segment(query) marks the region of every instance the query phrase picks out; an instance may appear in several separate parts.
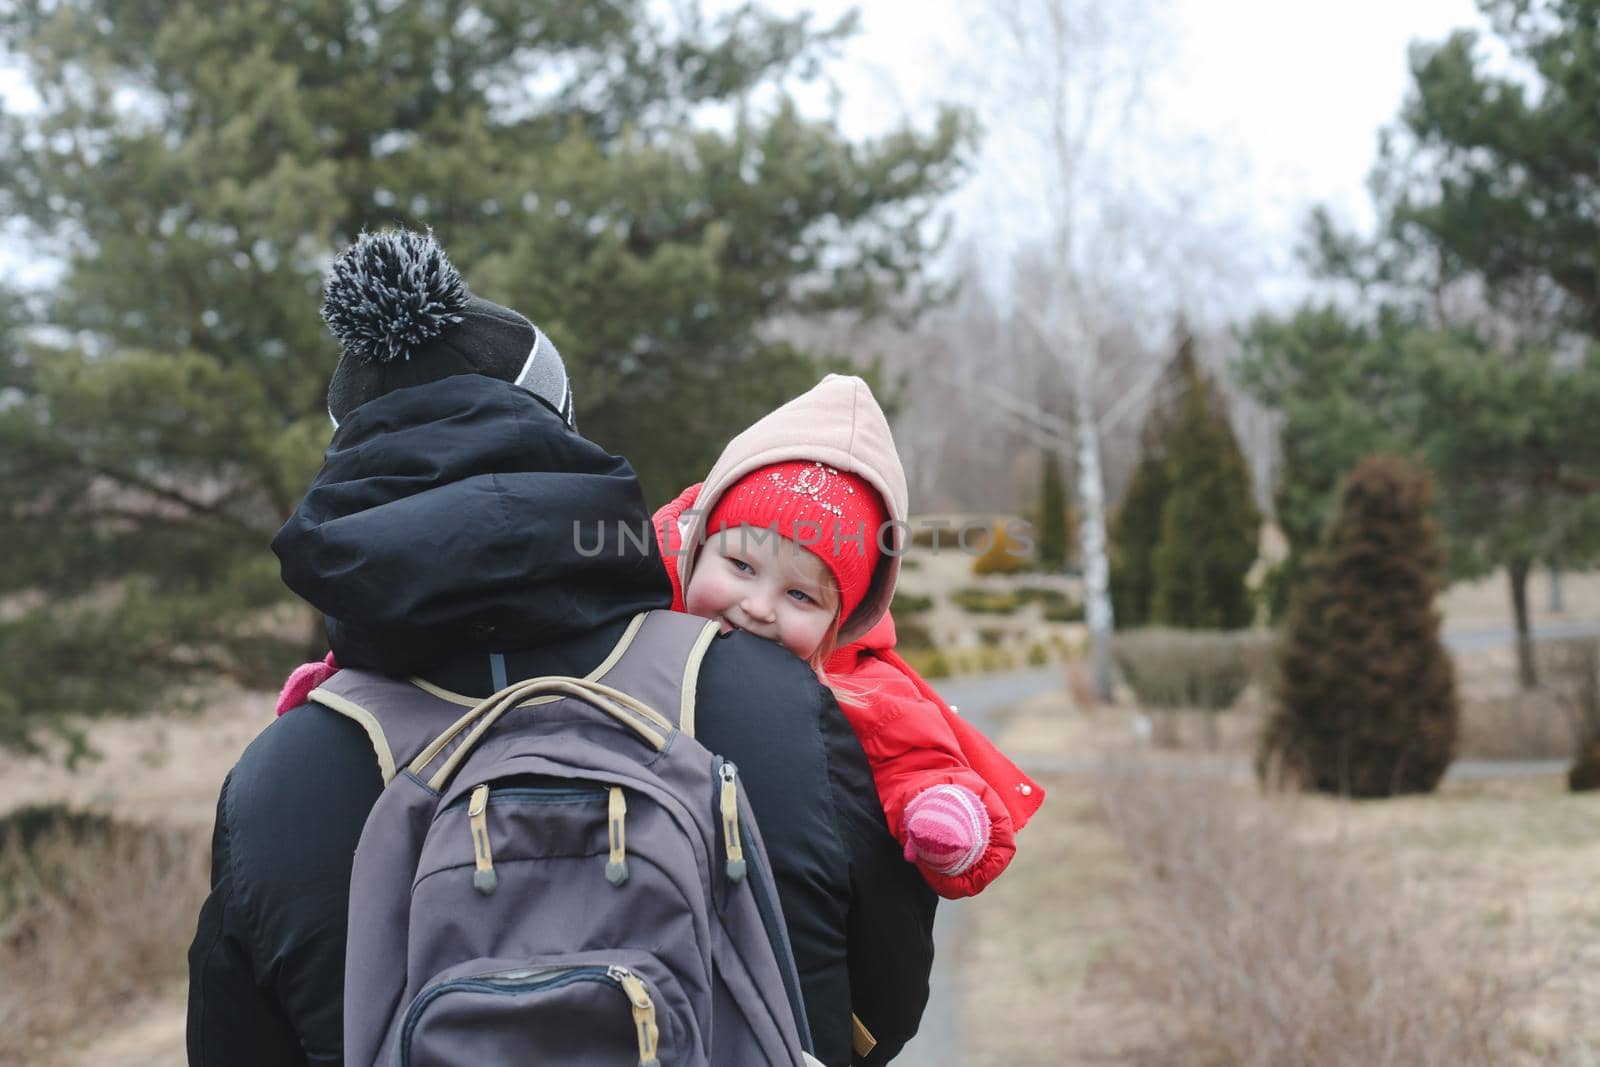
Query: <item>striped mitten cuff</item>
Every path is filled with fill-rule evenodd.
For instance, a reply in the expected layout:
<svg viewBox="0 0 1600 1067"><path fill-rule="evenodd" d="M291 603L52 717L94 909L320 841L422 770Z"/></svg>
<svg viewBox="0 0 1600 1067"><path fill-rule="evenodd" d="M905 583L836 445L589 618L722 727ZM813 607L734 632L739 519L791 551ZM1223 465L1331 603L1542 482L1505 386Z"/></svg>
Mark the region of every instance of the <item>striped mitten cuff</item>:
<svg viewBox="0 0 1600 1067"><path fill-rule="evenodd" d="M962 785L946 784L923 789L906 807L904 824L906 836L905 857L908 861L921 864L937 874L951 876L965 873L980 859L987 848L990 834L990 819L977 794Z"/></svg>

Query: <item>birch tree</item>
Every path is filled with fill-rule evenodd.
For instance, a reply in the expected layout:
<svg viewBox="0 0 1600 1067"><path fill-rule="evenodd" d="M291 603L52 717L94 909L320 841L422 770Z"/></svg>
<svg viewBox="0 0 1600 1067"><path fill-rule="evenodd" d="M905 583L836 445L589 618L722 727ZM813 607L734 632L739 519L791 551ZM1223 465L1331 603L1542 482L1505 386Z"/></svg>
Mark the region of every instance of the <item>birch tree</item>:
<svg viewBox="0 0 1600 1067"><path fill-rule="evenodd" d="M1147 105L1145 87L1166 52L1164 0L1138 0L1112 5L1083 0L991 0L976 34L997 83L990 95L992 152L1005 153L1009 188L1001 194L1028 207L1006 209L1031 266L1019 278L1013 311L1033 338L1048 351L1070 386L1070 423L1094 688L1101 700L1111 698L1113 681L1105 481L1101 450L1104 413L1097 401L1102 367L1102 341L1114 325L1105 309L1134 306L1146 309L1146 326L1166 330L1176 310L1198 299L1193 280L1204 273L1169 269L1189 259L1191 243L1208 246L1204 259L1215 259L1208 236L1180 221L1191 213L1193 189L1155 188L1150 181L1155 147L1162 139Z"/></svg>

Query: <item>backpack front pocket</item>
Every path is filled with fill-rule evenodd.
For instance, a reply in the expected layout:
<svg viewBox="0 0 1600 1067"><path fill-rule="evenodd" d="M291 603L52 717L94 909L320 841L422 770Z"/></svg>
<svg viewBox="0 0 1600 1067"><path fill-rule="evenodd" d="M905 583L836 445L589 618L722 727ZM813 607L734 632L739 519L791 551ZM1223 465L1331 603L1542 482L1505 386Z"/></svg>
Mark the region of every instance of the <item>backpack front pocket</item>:
<svg viewBox="0 0 1600 1067"><path fill-rule="evenodd" d="M462 1064L581 1064L585 1067L674 1067L691 1062L673 1043L676 1035L668 978L640 954L622 953L613 960L597 959L594 954L519 963L502 960L480 960L448 970L420 992L406 1013L399 1036L399 1067L458 1067Z"/></svg>

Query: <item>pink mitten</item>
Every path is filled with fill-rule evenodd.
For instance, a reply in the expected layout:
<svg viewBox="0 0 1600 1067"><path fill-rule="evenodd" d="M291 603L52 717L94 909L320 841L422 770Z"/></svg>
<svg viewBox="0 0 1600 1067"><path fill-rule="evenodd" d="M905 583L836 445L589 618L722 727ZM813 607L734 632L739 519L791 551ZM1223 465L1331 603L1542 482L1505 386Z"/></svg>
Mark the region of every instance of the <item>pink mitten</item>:
<svg viewBox="0 0 1600 1067"><path fill-rule="evenodd" d="M276 705L276 714L280 716L305 702L309 694L339 669L331 650L322 661L304 663L293 671L284 684Z"/></svg>
<svg viewBox="0 0 1600 1067"><path fill-rule="evenodd" d="M923 790L906 806L904 824L906 836L905 858L941 875L959 875L967 871L980 859L987 848L990 834L990 819L979 797L971 789L955 784L943 784Z"/></svg>

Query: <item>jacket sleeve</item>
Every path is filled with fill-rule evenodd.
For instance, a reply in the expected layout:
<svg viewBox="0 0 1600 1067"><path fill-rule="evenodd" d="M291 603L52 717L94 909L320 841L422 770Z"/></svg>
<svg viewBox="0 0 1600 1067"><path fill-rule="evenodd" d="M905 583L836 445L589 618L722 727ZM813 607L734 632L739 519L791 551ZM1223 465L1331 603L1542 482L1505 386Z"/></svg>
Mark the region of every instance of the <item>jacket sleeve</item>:
<svg viewBox="0 0 1600 1067"><path fill-rule="evenodd" d="M836 824L850 858L850 895L847 943L851 1011L878 1042L869 1056L852 1055L851 1064L870 1065L889 1063L916 1032L927 1002L934 948L932 934L937 899L914 866L904 861L900 846L889 831L857 737L841 715L824 716L824 737L828 753Z"/></svg>
<svg viewBox="0 0 1600 1067"><path fill-rule="evenodd" d="M196 935L188 953L190 974L186 1036L189 1067L297 1067L310 1063L273 992L257 983L254 976L252 938L230 863L228 813L231 774L222 787L213 837L211 887L200 914Z"/></svg>
<svg viewBox="0 0 1600 1067"><path fill-rule="evenodd" d="M898 666L865 654L847 680L863 693L863 705L845 708L867 757L890 830L898 842L904 844L904 808L923 790L942 784L962 785L979 797L990 819L990 847L973 867L959 875L943 875L920 868L925 879L940 896L953 899L975 895L1003 872L1015 854L1013 822L1003 799L987 779L969 765L959 741L944 716L943 708L930 700Z"/></svg>
<svg viewBox="0 0 1600 1067"><path fill-rule="evenodd" d="M364 821L383 784L371 746L360 726L321 707L303 705L278 719L253 741L223 785L213 838L212 883L189 954L188 1046L190 1067L291 1067L342 1064L344 948L351 863Z"/></svg>

